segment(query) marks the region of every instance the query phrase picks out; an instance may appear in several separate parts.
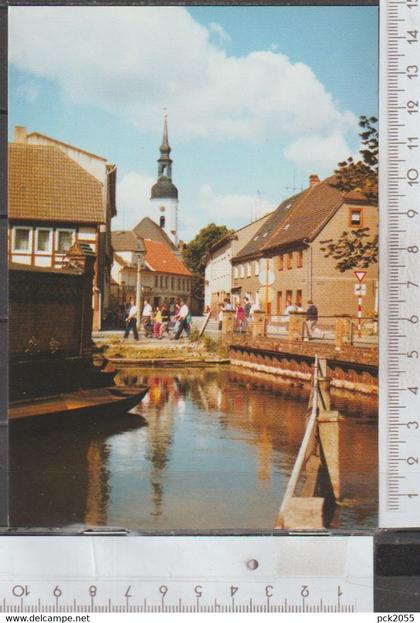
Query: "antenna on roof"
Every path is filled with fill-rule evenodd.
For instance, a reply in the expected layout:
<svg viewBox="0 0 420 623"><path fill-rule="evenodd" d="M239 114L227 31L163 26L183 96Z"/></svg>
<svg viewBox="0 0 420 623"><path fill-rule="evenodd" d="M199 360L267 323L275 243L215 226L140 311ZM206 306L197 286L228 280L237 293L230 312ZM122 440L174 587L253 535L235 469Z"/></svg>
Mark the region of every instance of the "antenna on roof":
<svg viewBox="0 0 420 623"><path fill-rule="evenodd" d="M297 189L296 184L296 171L294 167L293 172L293 182L292 186L286 186L285 189L289 191L289 190L292 191L293 194L295 194Z"/></svg>

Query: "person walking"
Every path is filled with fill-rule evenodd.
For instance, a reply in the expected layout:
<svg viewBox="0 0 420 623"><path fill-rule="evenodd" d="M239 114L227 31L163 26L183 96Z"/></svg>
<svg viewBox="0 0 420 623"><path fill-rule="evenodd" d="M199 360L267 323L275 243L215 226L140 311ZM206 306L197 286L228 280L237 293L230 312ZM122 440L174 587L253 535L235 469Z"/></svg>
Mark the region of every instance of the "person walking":
<svg viewBox="0 0 420 623"><path fill-rule="evenodd" d="M152 315L153 313L152 306L150 305L148 300L145 300L142 315L143 324L144 328L144 332L146 337L150 337L153 333L152 326Z"/></svg>
<svg viewBox="0 0 420 623"><path fill-rule="evenodd" d="M181 306L178 314L179 326L177 331L174 337L175 340L178 340L184 330L188 336L189 328L188 323L189 309L187 304L182 300L180 302Z"/></svg>
<svg viewBox="0 0 420 623"><path fill-rule="evenodd" d="M242 333L244 329L245 315L245 311L244 307L241 302L240 300L236 305L236 330Z"/></svg>
<svg viewBox="0 0 420 623"><path fill-rule="evenodd" d="M312 300L308 300L308 308L306 312L306 325L308 338L312 340L315 327L318 320L318 309L314 304Z"/></svg>
<svg viewBox="0 0 420 623"><path fill-rule="evenodd" d="M126 322L126 326L124 334L124 339L128 339L130 331L131 329L133 332L134 338L137 342L139 339L137 328L137 313L138 313L136 305L135 305L132 297L130 300Z"/></svg>
<svg viewBox="0 0 420 623"><path fill-rule="evenodd" d="M159 304L155 309L154 319L153 330L153 335L156 339L160 337L161 328L162 324L162 314Z"/></svg>
<svg viewBox="0 0 420 623"><path fill-rule="evenodd" d="M223 321L223 317L224 307L223 303L219 303L218 320L219 325L218 326L219 331L223 330L222 329Z"/></svg>
<svg viewBox="0 0 420 623"><path fill-rule="evenodd" d="M165 333L169 336L169 330L170 314L168 308L166 304L163 304L161 310L162 323L161 326L160 330L159 339L163 339L162 338Z"/></svg>

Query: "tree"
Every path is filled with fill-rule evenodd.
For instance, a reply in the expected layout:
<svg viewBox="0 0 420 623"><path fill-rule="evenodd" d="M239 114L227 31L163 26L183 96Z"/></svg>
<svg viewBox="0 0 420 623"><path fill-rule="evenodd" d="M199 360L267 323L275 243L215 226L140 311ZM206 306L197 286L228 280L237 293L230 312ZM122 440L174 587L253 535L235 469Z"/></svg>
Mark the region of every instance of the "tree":
<svg viewBox="0 0 420 623"><path fill-rule="evenodd" d="M233 231L224 226L221 226L211 223L200 230L196 237L185 246L183 250L183 258L186 265L193 273L192 292L193 296L204 303L204 278L206 262L206 257L211 247L219 240Z"/></svg>
<svg viewBox="0 0 420 623"><path fill-rule="evenodd" d="M362 193L371 203L378 204L378 159L379 149L377 123L377 119L373 117L360 116L359 126L363 129L360 134L362 147L359 151L363 159L355 162L351 156L345 161L339 163L335 173L335 181L333 185L340 190L347 193L356 190ZM356 268L367 268L378 261L378 232L372 235L369 229L365 227L349 232L344 230L339 239L335 241L332 239L321 241L321 249L325 257L331 257L337 261L336 268L341 272Z"/></svg>

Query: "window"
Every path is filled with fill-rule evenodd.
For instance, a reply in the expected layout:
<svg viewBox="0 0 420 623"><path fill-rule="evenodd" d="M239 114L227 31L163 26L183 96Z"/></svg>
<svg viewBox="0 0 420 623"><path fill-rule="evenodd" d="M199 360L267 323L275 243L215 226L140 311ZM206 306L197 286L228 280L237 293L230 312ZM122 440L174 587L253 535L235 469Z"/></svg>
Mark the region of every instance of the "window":
<svg viewBox="0 0 420 623"><path fill-rule="evenodd" d="M242 263L239 268L240 272L240 278L243 278L244 276L244 266Z"/></svg>
<svg viewBox="0 0 420 623"><path fill-rule="evenodd" d="M282 271L284 268L284 255L282 254L278 256L277 260L278 266L278 270Z"/></svg>
<svg viewBox="0 0 420 623"><path fill-rule="evenodd" d="M303 266L303 251L302 249L297 252L297 267L299 268Z"/></svg>
<svg viewBox="0 0 420 623"><path fill-rule="evenodd" d="M255 276L259 276L260 264L259 260L256 260L254 264L254 272Z"/></svg>
<svg viewBox="0 0 420 623"><path fill-rule="evenodd" d="M161 274L160 279L160 288L163 288L163 277Z"/></svg>
<svg viewBox="0 0 420 623"><path fill-rule="evenodd" d="M154 281L155 287L157 288L159 284L158 279L159 279L158 276L155 276Z"/></svg>
<svg viewBox="0 0 420 623"><path fill-rule="evenodd" d="M168 285L169 279L166 275L165 280L165 288L168 288Z"/></svg>
<svg viewBox="0 0 420 623"><path fill-rule="evenodd" d="M297 290L296 292L296 296L295 303L298 308L301 308L302 306L302 290Z"/></svg>
<svg viewBox="0 0 420 623"><path fill-rule="evenodd" d="M246 265L246 276L249 277L251 276L251 264L249 261Z"/></svg>
<svg viewBox="0 0 420 623"><path fill-rule="evenodd" d="M69 250L73 243L74 231L70 230L57 230L57 252L64 253Z"/></svg>
<svg viewBox="0 0 420 623"><path fill-rule="evenodd" d="M287 256L287 269L289 270L293 268L293 252L289 252Z"/></svg>
<svg viewBox="0 0 420 623"><path fill-rule="evenodd" d="M13 251L23 251L30 252L32 243L32 232L31 228L15 227L13 230Z"/></svg>
<svg viewBox="0 0 420 623"><path fill-rule="evenodd" d="M285 301L286 306L288 306L292 304L292 299L293 291L291 290L286 290L286 303Z"/></svg>
<svg viewBox="0 0 420 623"><path fill-rule="evenodd" d="M180 290L180 278L177 278L177 289Z"/></svg>
<svg viewBox="0 0 420 623"><path fill-rule="evenodd" d="M41 253L51 253L51 229L36 229L36 242L35 246L36 252Z"/></svg>
<svg viewBox="0 0 420 623"><path fill-rule="evenodd" d="M363 209L361 208L350 208L350 222L349 224L354 227L358 227L362 226L363 216Z"/></svg>
<svg viewBox="0 0 420 623"><path fill-rule="evenodd" d="M237 266L235 266L233 270L234 277L235 279L238 278L239 274L239 271Z"/></svg>
<svg viewBox="0 0 420 623"><path fill-rule="evenodd" d="M160 216L159 223L161 228L164 228L165 226L165 216Z"/></svg>

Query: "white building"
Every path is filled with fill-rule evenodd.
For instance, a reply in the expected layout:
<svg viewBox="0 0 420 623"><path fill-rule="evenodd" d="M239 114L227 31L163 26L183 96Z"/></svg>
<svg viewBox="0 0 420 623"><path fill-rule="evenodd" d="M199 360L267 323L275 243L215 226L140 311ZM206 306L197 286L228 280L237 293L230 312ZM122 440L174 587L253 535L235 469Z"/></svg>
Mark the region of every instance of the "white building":
<svg viewBox="0 0 420 623"><path fill-rule="evenodd" d="M261 218L227 235L214 244L208 253L205 271L205 307L209 306L214 314L217 312L218 306L226 297L231 295L233 284L233 267L230 259L237 254L249 241L252 237L269 217L271 213L265 215Z"/></svg>

